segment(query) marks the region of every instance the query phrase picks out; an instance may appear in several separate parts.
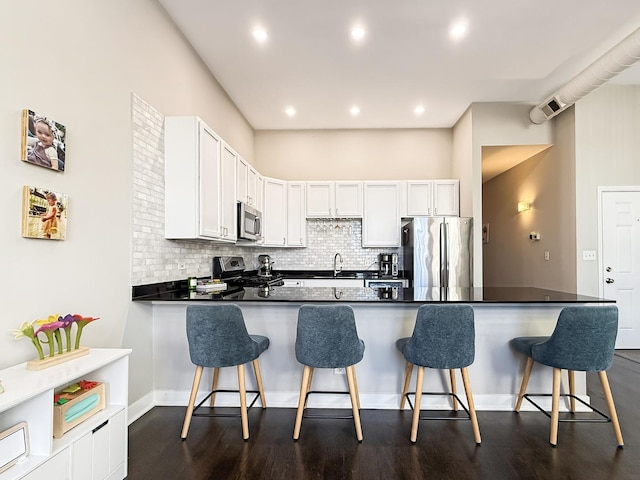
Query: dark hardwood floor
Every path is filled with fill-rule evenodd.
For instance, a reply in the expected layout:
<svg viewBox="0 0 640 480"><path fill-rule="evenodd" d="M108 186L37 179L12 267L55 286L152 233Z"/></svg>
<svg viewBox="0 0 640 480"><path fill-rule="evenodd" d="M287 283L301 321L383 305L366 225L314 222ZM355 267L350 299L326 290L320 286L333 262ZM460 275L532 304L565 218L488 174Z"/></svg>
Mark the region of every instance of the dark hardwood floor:
<svg viewBox="0 0 640 480"><path fill-rule="evenodd" d="M251 439L243 443L239 418L193 418L187 441L181 441L180 434L185 409L181 407L156 407L129 427L129 479L421 479L425 478L448 479L640 479L640 415L637 410L640 397L640 364L616 356L608 373L625 441L625 449L618 449L611 424L560 423L558 447L553 449L548 443L549 420L540 412L477 412L482 436L482 447L475 446L470 421L421 421L416 445L409 443L411 413L389 410L362 410L361 416L365 441L358 445L351 420L304 419L299 442L291 440L296 410L254 407L249 414ZM588 390L596 407L607 411L597 374L587 374Z"/></svg>

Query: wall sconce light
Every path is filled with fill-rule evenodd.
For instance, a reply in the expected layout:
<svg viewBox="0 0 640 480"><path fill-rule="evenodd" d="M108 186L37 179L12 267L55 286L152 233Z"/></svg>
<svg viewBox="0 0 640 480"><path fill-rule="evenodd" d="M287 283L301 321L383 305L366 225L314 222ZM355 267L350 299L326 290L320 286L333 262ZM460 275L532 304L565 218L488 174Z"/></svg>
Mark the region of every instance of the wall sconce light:
<svg viewBox="0 0 640 480"><path fill-rule="evenodd" d="M531 203L527 201L519 201L517 205L517 209L518 213L526 211L531 209Z"/></svg>

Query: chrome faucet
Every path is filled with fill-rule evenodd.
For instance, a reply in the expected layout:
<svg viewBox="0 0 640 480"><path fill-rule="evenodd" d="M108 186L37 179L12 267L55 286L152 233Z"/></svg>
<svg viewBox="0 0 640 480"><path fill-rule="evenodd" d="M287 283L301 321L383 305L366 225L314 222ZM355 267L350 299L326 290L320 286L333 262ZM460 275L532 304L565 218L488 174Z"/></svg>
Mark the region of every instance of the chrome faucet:
<svg viewBox="0 0 640 480"><path fill-rule="evenodd" d="M342 257L340 253L336 253L334 257L334 278L339 273L342 271L342 265L343 261Z"/></svg>

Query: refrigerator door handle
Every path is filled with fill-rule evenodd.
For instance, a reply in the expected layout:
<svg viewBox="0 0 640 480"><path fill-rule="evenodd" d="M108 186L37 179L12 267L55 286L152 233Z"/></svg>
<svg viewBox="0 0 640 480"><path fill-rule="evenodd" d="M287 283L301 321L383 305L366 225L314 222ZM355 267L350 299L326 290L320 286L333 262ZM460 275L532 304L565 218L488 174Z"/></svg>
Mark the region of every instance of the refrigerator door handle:
<svg viewBox="0 0 640 480"><path fill-rule="evenodd" d="M449 285L448 270L448 234L447 229L448 225L443 221L440 225L440 287L446 287Z"/></svg>

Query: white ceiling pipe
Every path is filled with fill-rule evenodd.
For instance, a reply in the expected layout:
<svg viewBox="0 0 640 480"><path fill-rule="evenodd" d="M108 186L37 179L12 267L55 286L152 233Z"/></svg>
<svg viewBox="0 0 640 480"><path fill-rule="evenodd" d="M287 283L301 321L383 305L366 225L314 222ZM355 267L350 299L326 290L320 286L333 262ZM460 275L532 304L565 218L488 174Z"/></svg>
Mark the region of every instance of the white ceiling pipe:
<svg viewBox="0 0 640 480"><path fill-rule="evenodd" d="M533 123L540 124L563 111L585 96L640 60L640 27L607 52L592 64L551 95L543 102L532 109L530 113L530 118Z"/></svg>

